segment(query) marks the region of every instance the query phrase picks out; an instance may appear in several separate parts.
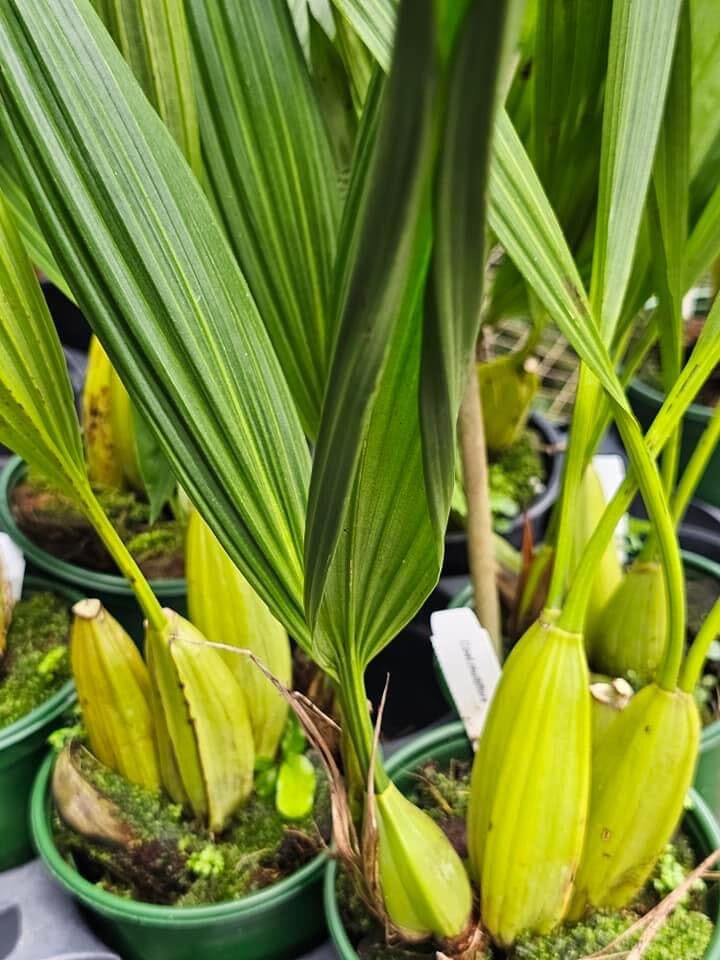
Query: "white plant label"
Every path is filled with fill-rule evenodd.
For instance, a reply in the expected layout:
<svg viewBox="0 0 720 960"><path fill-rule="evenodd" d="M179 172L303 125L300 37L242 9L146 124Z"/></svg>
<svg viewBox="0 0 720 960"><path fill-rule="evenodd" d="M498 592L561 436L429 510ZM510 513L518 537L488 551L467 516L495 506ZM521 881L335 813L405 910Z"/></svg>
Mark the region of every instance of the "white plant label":
<svg viewBox="0 0 720 960"><path fill-rule="evenodd" d="M624 459L618 454L597 454L592 461L602 487L606 502L610 502L625 479L626 469ZM619 560L624 565L627 561L627 553L625 546L629 529L629 522L627 514L624 514L615 531L615 539Z"/></svg>
<svg viewBox="0 0 720 960"><path fill-rule="evenodd" d="M475 750L486 719L487 713L501 675L501 667L487 631L481 625L474 612L469 607L436 612L431 615L431 638L435 654L448 688L472 745Z"/></svg>
<svg viewBox="0 0 720 960"><path fill-rule="evenodd" d="M17 602L21 599L25 568L25 560L23 552L11 539L6 533L0 533L0 575L7 584L13 602Z"/></svg>

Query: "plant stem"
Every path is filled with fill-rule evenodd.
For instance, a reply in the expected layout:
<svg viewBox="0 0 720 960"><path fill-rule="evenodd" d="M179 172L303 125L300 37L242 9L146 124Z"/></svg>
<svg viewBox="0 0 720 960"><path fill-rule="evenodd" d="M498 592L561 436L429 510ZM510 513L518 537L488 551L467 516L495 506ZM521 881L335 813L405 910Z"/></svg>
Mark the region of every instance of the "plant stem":
<svg viewBox="0 0 720 960"><path fill-rule="evenodd" d="M161 631L165 628L167 621L162 609L147 580L103 510L89 486L85 490L78 493L89 521L102 540L118 567L129 583L147 620L156 630Z"/></svg>
<svg viewBox="0 0 720 960"><path fill-rule="evenodd" d="M352 657L348 656L338 666L338 693L342 716L343 728L343 735L349 737L356 758L366 782L372 760L374 734L362 671ZM376 790L381 793L390 783L383 766L381 757L376 755L374 763L374 778Z"/></svg>
<svg viewBox="0 0 720 960"><path fill-rule="evenodd" d="M489 493L489 476L481 399L474 357L470 364L465 392L461 406L459 424L463 479L467 505L467 533L469 561L475 608L479 619L488 632L500 658L502 649L499 599L496 581L496 569L492 515Z"/></svg>
<svg viewBox="0 0 720 960"><path fill-rule="evenodd" d="M553 569L547 599L547 609L558 610L562 608L569 577L575 526L575 512L578 493L586 463L590 428L597 403L601 392L597 381L587 368L581 363L578 386L570 431L570 438L565 459L559 510L559 522L555 546Z"/></svg>
<svg viewBox="0 0 720 960"><path fill-rule="evenodd" d="M621 408L615 410L617 424L641 488L648 512L657 532L667 589L669 615L666 653L657 681L664 689L673 690L677 685L685 642L685 601L684 578L680 552L672 518L652 452L634 418ZM582 631L593 577L601 556L611 539L617 523L629 504L637 482L630 474L605 512L581 559L573 585L558 624L568 630ZM668 416L665 434L670 435L674 425Z"/></svg>
<svg viewBox="0 0 720 960"><path fill-rule="evenodd" d="M692 644L682 671L680 686L683 691L690 693L694 690L700 680L703 668L711 645L720 633L720 599L718 599L711 610Z"/></svg>
<svg viewBox="0 0 720 960"><path fill-rule="evenodd" d="M620 381L623 387L627 386L641 367L643 361L653 346L658 337L655 314L653 315L642 334L631 346L628 352L619 375ZM591 458L609 428L612 421L612 409L607 396L602 395L599 400L599 406L595 416L595 422L587 454L587 460ZM618 350L616 355L619 362L624 350L624 343Z"/></svg>
<svg viewBox="0 0 720 960"><path fill-rule="evenodd" d="M681 479L675 491L672 503L673 518L676 525L680 523L690 500L698 485L705 471L709 461L720 439L720 403L715 407L708 423L686 466Z"/></svg>

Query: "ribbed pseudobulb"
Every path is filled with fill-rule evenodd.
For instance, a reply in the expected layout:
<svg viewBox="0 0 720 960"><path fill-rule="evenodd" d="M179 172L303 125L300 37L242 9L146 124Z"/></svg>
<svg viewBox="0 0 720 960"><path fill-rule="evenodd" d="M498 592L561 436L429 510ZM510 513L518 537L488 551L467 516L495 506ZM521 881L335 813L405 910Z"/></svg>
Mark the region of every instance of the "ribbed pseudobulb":
<svg viewBox="0 0 720 960"><path fill-rule="evenodd" d="M622 909L640 891L679 823L686 795L693 779L699 744L700 723L696 705L692 694L665 690L653 683L638 692L618 715L593 752L591 797L585 846L576 880L571 916L578 919L589 909Z"/></svg>
<svg viewBox="0 0 720 960"><path fill-rule="evenodd" d="M288 635L234 564L199 513L193 511L189 522L186 551L189 614L192 621L208 640L251 650L276 678L289 687L292 679L291 649ZM252 727L257 757L274 757L287 720L287 704L270 681L247 656L221 651L222 656L243 690Z"/></svg>
<svg viewBox="0 0 720 960"><path fill-rule="evenodd" d="M135 644L120 624L108 613L98 599L86 599L75 604L70 647L71 665L85 726L92 751L100 761L130 781L151 789L158 789L161 783L155 726L150 701L150 684L147 669Z"/></svg>
<svg viewBox="0 0 720 960"><path fill-rule="evenodd" d="M206 818L211 830L221 831L229 817L243 802L252 790L255 752L251 727L243 691L220 653L208 645L202 633L187 620L166 608L167 626L162 632L149 627L146 631L146 655L153 693L153 704L159 716L158 729L163 780L168 792L179 800L187 802L197 815Z"/></svg>
<svg viewBox="0 0 720 960"><path fill-rule="evenodd" d="M539 384L539 375L519 358L511 354L477 365L486 441L489 451L498 452L507 449L521 437L525 428Z"/></svg>
<svg viewBox="0 0 720 960"><path fill-rule="evenodd" d="M509 947L521 932L547 933L564 919L583 845L590 781L590 725L589 680L582 638L541 619L523 635L508 659L492 703L473 766L468 822L469 851L473 874L480 889L482 921L498 944Z"/></svg>
<svg viewBox="0 0 720 960"><path fill-rule="evenodd" d="M632 677L633 685L642 685L652 680L663 659L667 642L667 602L662 566L656 562L637 561L630 567L600 616L592 625L588 623L590 633L589 656L592 667L600 672L617 677Z"/></svg>
<svg viewBox="0 0 720 960"><path fill-rule="evenodd" d="M472 908L472 891L466 871L460 858L439 826L409 800L391 783L376 798L380 883L387 912L393 923L411 939L419 939L431 936L447 940L462 936L469 926Z"/></svg>

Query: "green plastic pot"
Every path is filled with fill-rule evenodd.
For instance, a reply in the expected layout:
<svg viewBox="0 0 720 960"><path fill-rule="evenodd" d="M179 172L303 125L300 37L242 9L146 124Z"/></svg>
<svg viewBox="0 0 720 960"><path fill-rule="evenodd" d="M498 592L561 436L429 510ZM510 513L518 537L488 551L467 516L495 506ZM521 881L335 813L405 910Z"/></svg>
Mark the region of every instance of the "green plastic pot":
<svg viewBox="0 0 720 960"><path fill-rule="evenodd" d="M12 457L0 474L0 526L22 550L26 558L29 570L35 572L58 585L72 588L81 592L84 597L94 597L100 599L105 607L125 628L139 644L143 638L143 616L128 582L122 576L96 572L57 558L34 543L18 526L13 515L11 494L13 490L25 477L28 466L18 457ZM183 616L187 616L186 581L182 579L151 580L152 590L164 606L168 606Z"/></svg>
<svg viewBox="0 0 720 960"><path fill-rule="evenodd" d="M47 751L47 736L60 725L64 713L75 701L75 689L72 681L68 681L47 700L13 724L0 728L0 871L22 864L32 856L32 848L27 811L33 783L39 767ZM70 605L80 599L80 595L55 583L28 575L24 582L24 592L51 591L67 599Z"/></svg>
<svg viewBox="0 0 720 960"><path fill-rule="evenodd" d="M694 785L695 789L709 806L715 816L720 820L720 719L705 727L702 732L698 765ZM682 550L683 564L689 569L715 577L720 587L720 564L690 551ZM470 605L472 593L469 585L464 588L450 601L449 608L456 608ZM441 688L452 710L456 709L443 675L436 661L436 668Z"/></svg>
<svg viewBox="0 0 720 960"><path fill-rule="evenodd" d="M125 960L248 960L277 960L294 957L320 942L326 933L322 904L322 880L326 857L321 854L288 878L239 900L221 904L192 907L161 906L129 900L100 889L83 878L60 854L55 845L50 824L50 779L54 761L52 756L47 758L37 775L32 794L30 815L32 835L36 850L54 879L85 908L89 922L100 937Z"/></svg>
<svg viewBox="0 0 720 960"><path fill-rule="evenodd" d="M471 757L471 748L462 724L457 721L421 735L391 757L387 764L388 772L399 788L405 792L411 789L414 783L413 771L424 762L434 760L445 763L452 759L467 760ZM691 808L685 814L684 827L699 857L705 857L720 847L720 830L710 810L701 797L693 790ZM324 886L324 902L330 936L341 960L358 960L358 955L345 930L340 913L336 893L337 867L335 861L329 861L326 871ZM715 927L713 937L705 955L705 960L720 960L720 903L715 895L712 904Z"/></svg>
<svg viewBox="0 0 720 960"><path fill-rule="evenodd" d="M645 430L650 426L665 399L665 394L637 377L629 384L628 397L634 412ZM688 461L712 415L711 408L698 404L692 404L685 413L682 422L683 429L680 456L680 474L683 471ZM696 491L696 496L703 501L720 507L720 446L712 456Z"/></svg>

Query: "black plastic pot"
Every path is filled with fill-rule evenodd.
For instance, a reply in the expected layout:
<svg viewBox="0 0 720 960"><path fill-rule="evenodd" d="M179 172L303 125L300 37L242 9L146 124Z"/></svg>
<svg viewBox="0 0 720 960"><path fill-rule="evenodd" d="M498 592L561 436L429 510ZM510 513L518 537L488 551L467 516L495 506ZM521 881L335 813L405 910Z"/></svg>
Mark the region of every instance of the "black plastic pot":
<svg viewBox="0 0 720 960"><path fill-rule="evenodd" d="M367 694L376 709L379 705L388 676L389 684L383 715L382 730L385 737L393 739L422 730L448 715L449 707L438 682L430 636L430 613L446 606L445 594L438 589L431 596L410 624L383 650L369 664L365 676Z"/></svg>
<svg viewBox="0 0 720 960"><path fill-rule="evenodd" d="M62 343L66 346L82 352L87 352L91 334L91 329L78 307L48 280L44 279L40 283L47 304Z"/></svg>
<svg viewBox="0 0 720 960"><path fill-rule="evenodd" d="M534 412L530 415L529 424L541 437L543 447L548 448L545 454L546 484L544 492L532 503L526 512L515 517L509 530L502 535L517 548L521 546L526 515L531 524L535 542L541 541L544 537L552 507L559 495L562 466L562 455L559 451L562 446L562 435L548 420ZM458 576L467 575L469 568L467 549L467 537L465 531L449 530L445 538L445 554L442 576Z"/></svg>
<svg viewBox="0 0 720 960"><path fill-rule="evenodd" d="M665 394L636 377L629 385L628 398L638 419L645 430L649 427L659 410L665 398ZM682 423L683 427L680 458L680 472L684 469L712 415L712 408L699 404L692 404L685 413ZM720 447L711 458L698 487L697 494L703 500L720 508Z"/></svg>

